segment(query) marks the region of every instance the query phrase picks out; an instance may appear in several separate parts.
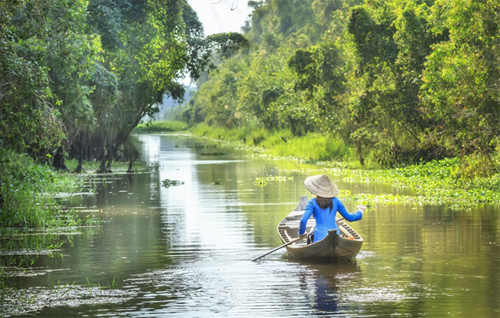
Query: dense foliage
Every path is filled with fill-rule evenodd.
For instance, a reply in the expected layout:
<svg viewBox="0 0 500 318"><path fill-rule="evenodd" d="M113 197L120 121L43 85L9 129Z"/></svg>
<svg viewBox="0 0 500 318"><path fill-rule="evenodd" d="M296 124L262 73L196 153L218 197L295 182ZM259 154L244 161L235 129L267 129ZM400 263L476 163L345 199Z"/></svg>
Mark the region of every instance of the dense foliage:
<svg viewBox="0 0 500 318"><path fill-rule="evenodd" d="M132 162L136 153L128 140L130 133L144 117L155 113L164 96L180 99L184 94L184 87L178 81L187 74L196 79L205 69L214 69L213 57L227 58L248 44L248 40L239 33L217 34L205 38L202 25L186 0L44 0L37 1L21 0L0 1L0 150L0 209L7 225L37 225L33 222L11 221L16 213L12 212L22 196L17 188L22 187L23 175L10 170L15 169L39 169L37 164L52 164L57 170L68 170L64 160L69 156L80 159L76 172L82 171L82 160L99 160L101 172L110 170L111 162L119 156ZM43 182L46 173L29 180Z"/></svg>
<svg viewBox="0 0 500 318"><path fill-rule="evenodd" d="M358 162L387 166L396 166L449 157L481 156L484 162L492 167L491 172L497 171L497 163L492 157L499 137L500 87L500 2L490 0L436 0L359 1L317 0L313 1L291 0L249 1L254 11L245 28L246 34L253 44L254 50L225 62L200 89L183 114L184 120L193 123L203 122L229 128L248 127L290 131L295 137L317 133L342 142L356 150Z"/></svg>

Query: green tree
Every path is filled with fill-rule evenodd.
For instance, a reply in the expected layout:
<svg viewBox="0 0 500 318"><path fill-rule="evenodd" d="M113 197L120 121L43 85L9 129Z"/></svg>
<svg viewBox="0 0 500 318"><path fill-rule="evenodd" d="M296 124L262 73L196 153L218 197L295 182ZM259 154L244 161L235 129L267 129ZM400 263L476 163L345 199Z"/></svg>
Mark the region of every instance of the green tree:
<svg viewBox="0 0 500 318"><path fill-rule="evenodd" d="M158 111L158 106L165 94L176 99L183 98L185 88L177 82L187 71L194 80L207 67L213 67L211 61L213 53L218 53L223 59L246 45L246 39L235 33L215 35L207 38L203 38L203 29L191 7L183 0L156 0L131 2L114 0L93 0L89 6L90 16L89 20L90 29L103 34L103 48L103 65L106 70L115 74L118 81L119 93L115 104L109 105L97 103L93 105L97 113L106 114L106 120L99 119L98 123L100 127L97 131L102 137L101 153L97 156L101 158L100 171L109 170L111 162L116 155L118 148L142 119L152 115ZM108 29L110 21L115 21L118 25Z"/></svg>
<svg viewBox="0 0 500 318"><path fill-rule="evenodd" d="M354 70L350 72L348 85L351 97L350 109L357 127L352 137L362 159L362 145L369 146L373 155L378 162L384 165L395 165L403 163L415 162L422 158L431 159L446 155L437 144L428 138L425 133L426 128L433 123L433 119L426 116L422 111L422 103L420 99L420 88L423 83L422 74L427 56L431 53L434 44L447 40L447 33L435 34L431 31L431 25L429 21L431 14L428 4L421 1L403 0L389 3L376 1L352 9L348 29L355 47L356 65Z"/></svg>
<svg viewBox="0 0 500 318"><path fill-rule="evenodd" d="M499 52L500 42L500 17L498 13L500 9L499 1L469 1L455 0L450 2L437 0L432 9L432 31L436 36L449 32L449 41L435 44L424 69L422 97L427 115L436 118L437 122L429 128L432 134L446 147L451 147L455 154L461 153L480 152L486 155L494 150L494 140L500 133L500 106L499 102L500 58Z"/></svg>
<svg viewBox="0 0 500 318"><path fill-rule="evenodd" d="M53 31L50 16L45 13L55 11L54 2L10 1L0 2L0 104L0 147L15 150L21 152L28 150L32 153L39 153L43 156L46 149L51 149L59 144L63 137L63 126L58 113L54 106L54 98L49 86L48 69L43 60L48 56L46 37Z"/></svg>
<svg viewBox="0 0 500 318"><path fill-rule="evenodd" d="M65 150L74 143L81 130L91 125L94 120L94 111L88 97L91 91L89 81L94 71L96 57L100 44L98 37L94 34L86 34L87 5L86 1L78 0L67 0L65 1L57 1L55 6L48 15L52 22L52 28L46 39L48 56L43 60L49 71L50 87L56 99L56 108L61 115L60 118L64 125L65 139L55 153L53 160L53 166L57 169L67 169L64 163Z"/></svg>
<svg viewBox="0 0 500 318"><path fill-rule="evenodd" d="M263 125L266 129L290 129L296 136L309 132L334 133L356 149L361 163L370 160L384 166L393 166L479 151L487 154L493 151L499 131L498 83L499 67L498 4L494 1L467 1L399 0L393 1L373 0L362 4L358 1L319 0L310 2L296 1L266 0L249 2L254 10L244 29L255 47L246 55L238 56L244 77L222 66L223 72L212 76L190 104L190 118L205 119L213 124L224 122L234 114L221 108L237 101L237 105L231 106L244 118L252 118L238 123Z"/></svg>

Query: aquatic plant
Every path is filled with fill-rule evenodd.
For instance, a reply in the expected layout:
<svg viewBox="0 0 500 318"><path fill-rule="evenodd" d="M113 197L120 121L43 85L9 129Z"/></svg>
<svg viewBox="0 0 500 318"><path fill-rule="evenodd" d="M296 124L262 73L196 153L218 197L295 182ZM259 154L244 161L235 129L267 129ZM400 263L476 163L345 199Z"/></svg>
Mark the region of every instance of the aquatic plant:
<svg viewBox="0 0 500 318"><path fill-rule="evenodd" d="M288 180L293 180L293 177L279 176L269 176L265 177L256 177L254 184L260 186L265 186L269 183L267 182L284 182Z"/></svg>
<svg viewBox="0 0 500 318"><path fill-rule="evenodd" d="M103 288L98 284L88 287L71 284L58 285L59 283L51 288L35 287L19 290L16 288L11 288L4 290L2 302L2 306L0 306L0 317L38 312L45 307L69 306L84 305L107 304L119 303L127 301L137 295L137 291L129 290L120 290L111 285L112 288Z"/></svg>
<svg viewBox="0 0 500 318"><path fill-rule="evenodd" d="M172 186L176 186L183 185L184 183L183 181L177 180L176 180L165 179L161 181L161 185L166 188L168 188Z"/></svg>
<svg viewBox="0 0 500 318"><path fill-rule="evenodd" d="M220 151L222 152L201 152L200 155L207 156L224 156L228 155L228 152L224 151Z"/></svg>
<svg viewBox="0 0 500 318"><path fill-rule="evenodd" d="M13 308L6 304L13 301L16 302L22 300L27 303L31 302L30 297L26 297L26 292L22 290L18 290L14 283L13 279L17 277L28 277L44 275L50 271L45 268L34 268L33 266L38 259L40 255L52 257L62 257L61 250L62 245L67 244L71 244L71 238L73 234L80 234L80 232L75 232L75 228L56 228L39 230L14 228L0 228L1 247L0 252L0 303L5 304L4 308L0 306L0 318L5 311L9 312ZM61 235L65 235L65 239L61 239Z"/></svg>
<svg viewBox="0 0 500 318"><path fill-rule="evenodd" d="M382 170L345 170L344 181L361 182L378 182L391 183L394 187L409 188L414 191L414 195L399 195L387 194L379 195L359 194L348 199L361 200L368 200L376 202L412 202L442 204L450 204L450 207L455 209L472 208L481 203L500 203L500 178L497 174L488 177L476 176L472 178L463 178L461 162L459 158L452 158L413 165L401 168Z"/></svg>
<svg viewBox="0 0 500 318"><path fill-rule="evenodd" d="M116 285L116 277L114 276L112 281L111 284L108 282L107 281L108 287L110 290L115 289Z"/></svg>

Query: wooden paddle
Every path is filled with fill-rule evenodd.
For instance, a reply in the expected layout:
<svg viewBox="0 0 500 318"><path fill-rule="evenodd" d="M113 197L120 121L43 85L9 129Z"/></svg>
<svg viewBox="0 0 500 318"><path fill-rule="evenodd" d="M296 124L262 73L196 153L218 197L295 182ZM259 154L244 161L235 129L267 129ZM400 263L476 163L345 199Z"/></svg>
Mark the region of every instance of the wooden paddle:
<svg viewBox="0 0 500 318"><path fill-rule="evenodd" d="M278 250L299 240L301 238L296 238L294 239L293 239L289 242L282 245L273 249L273 250L267 252L251 260L254 261L255 261L261 258Z"/></svg>

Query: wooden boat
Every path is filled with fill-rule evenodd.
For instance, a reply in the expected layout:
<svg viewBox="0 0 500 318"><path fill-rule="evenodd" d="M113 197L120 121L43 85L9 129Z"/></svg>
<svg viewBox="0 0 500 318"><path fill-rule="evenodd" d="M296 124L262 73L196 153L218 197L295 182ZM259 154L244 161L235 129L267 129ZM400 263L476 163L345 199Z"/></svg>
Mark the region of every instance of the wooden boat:
<svg viewBox="0 0 500 318"><path fill-rule="evenodd" d="M330 230L327 236L322 240L314 243L308 244L304 238L294 243L287 245L286 248L291 258L303 260L313 260L317 259L330 260L347 260L352 261L360 250L363 243L363 239L353 228L340 218L337 218L337 224L341 233L338 235L336 229ZM279 224L277 229L283 243L288 243L298 237L298 232L300 221L308 202L307 196L302 196L296 208L283 219ZM311 228L315 225L315 221L312 217L307 221L306 232L310 232Z"/></svg>

